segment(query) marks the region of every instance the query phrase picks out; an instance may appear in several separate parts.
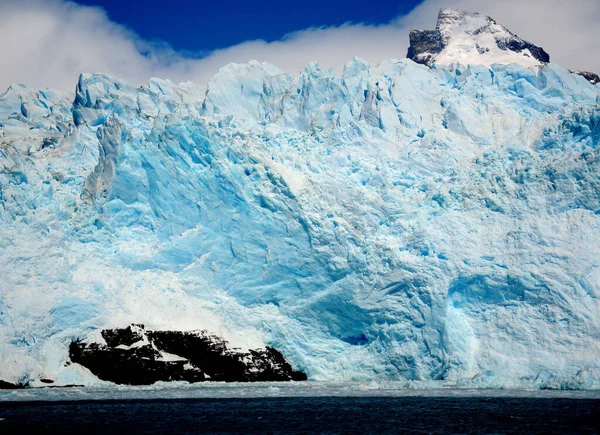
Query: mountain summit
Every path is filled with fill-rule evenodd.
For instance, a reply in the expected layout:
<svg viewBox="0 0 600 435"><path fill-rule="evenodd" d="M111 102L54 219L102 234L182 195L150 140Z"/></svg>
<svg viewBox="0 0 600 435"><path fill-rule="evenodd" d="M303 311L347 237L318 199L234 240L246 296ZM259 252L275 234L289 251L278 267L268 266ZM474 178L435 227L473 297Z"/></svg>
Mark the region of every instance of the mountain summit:
<svg viewBox="0 0 600 435"><path fill-rule="evenodd" d="M524 67L544 65L550 62L550 56L543 48L522 39L488 16L456 9L440 9L435 30L411 30L410 35L410 46L406 57L416 62L431 67L435 65L442 66L454 64L490 66L494 64L518 64ZM592 84L600 83L600 76L594 73L585 71L570 70L571 73L584 77Z"/></svg>
<svg viewBox="0 0 600 435"><path fill-rule="evenodd" d="M454 63L490 65L516 63L526 67L548 63L550 59L549 54L542 48L520 38L488 16L454 9L440 9L436 29L423 31L415 30L410 31L410 45L407 56L414 61L429 66L436 65L446 65Z"/></svg>

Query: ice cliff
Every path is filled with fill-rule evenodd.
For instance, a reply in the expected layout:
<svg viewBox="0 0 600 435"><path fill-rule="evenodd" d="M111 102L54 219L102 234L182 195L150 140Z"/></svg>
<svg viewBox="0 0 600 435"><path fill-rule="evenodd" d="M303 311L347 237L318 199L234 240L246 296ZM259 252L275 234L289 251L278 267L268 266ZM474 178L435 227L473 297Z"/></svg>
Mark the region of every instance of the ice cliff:
<svg viewBox="0 0 600 435"><path fill-rule="evenodd" d="M600 388L600 87L554 64L525 65L501 60L480 65L455 63L425 66L406 59L370 65L357 58L347 64L341 78L312 64L295 78L266 63L230 64L219 71L206 87L154 79L141 89L102 74L82 74L73 96L12 85L0 98L0 380L38 385L41 378L63 384L101 382L83 367L67 363L69 344L76 339L100 340L100 330L142 323L151 329L208 330L242 349L272 345L312 380L409 380L477 387Z"/></svg>

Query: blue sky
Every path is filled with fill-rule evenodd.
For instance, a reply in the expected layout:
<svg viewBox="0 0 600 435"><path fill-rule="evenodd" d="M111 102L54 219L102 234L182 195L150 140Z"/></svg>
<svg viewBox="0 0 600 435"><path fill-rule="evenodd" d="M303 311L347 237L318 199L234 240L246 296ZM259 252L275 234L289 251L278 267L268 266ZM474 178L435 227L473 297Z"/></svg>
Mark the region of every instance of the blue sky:
<svg viewBox="0 0 600 435"><path fill-rule="evenodd" d="M144 39L167 41L174 49L193 52L201 52L232 46L248 40L261 39L267 41L276 41L288 33L312 27L329 26L338 26L348 22L375 24L387 24L396 17L408 14L421 0L349 0L343 1L317 0L288 1L276 0L249 1L245 0L224 0L218 1L197 0L126 0L76 0L78 4L102 7L113 21L126 25Z"/></svg>

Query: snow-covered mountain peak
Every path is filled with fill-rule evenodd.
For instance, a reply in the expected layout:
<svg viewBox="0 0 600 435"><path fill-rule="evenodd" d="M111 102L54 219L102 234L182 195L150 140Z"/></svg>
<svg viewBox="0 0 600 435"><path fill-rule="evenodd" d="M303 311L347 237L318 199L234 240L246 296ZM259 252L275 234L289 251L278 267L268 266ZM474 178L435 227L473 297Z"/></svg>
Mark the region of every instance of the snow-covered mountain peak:
<svg viewBox="0 0 600 435"><path fill-rule="evenodd" d="M455 9L440 9L436 29L423 31L413 30L410 34L410 46L407 56L416 62L430 66L435 65L448 65L456 63L485 65L514 63L527 67L543 64L550 61L550 57L543 49L520 38L488 16Z"/></svg>

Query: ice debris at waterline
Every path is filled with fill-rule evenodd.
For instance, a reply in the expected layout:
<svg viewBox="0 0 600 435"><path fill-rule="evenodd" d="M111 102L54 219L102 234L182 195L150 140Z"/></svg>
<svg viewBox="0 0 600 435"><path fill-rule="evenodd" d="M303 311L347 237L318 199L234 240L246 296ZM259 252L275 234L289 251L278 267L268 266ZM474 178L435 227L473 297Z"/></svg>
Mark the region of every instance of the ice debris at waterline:
<svg viewBox="0 0 600 435"><path fill-rule="evenodd" d="M0 99L0 380L41 387L43 378L58 384L110 385L79 364L66 364L71 342L102 343L101 330L142 323L155 332L205 330L244 352L270 345L312 380L376 380L439 381L474 387L599 389L600 383L600 88L555 64L524 65L504 57L489 65L420 65L410 60L387 60L376 66L354 58L339 77L312 64L295 78L266 63L228 64L204 87L155 79L139 89L107 75L82 74L73 96L14 85Z"/></svg>
<svg viewBox="0 0 600 435"><path fill-rule="evenodd" d="M191 332L146 330L143 325L132 325L123 329L102 330L102 336L106 343L84 343L80 341L72 342L69 349L70 360L87 368L101 379L119 384L140 385L148 385L161 381L186 381L190 382L215 381L240 382L306 380L306 376L301 372L293 371L281 353L270 347L242 352L228 348L227 342L204 331Z"/></svg>

